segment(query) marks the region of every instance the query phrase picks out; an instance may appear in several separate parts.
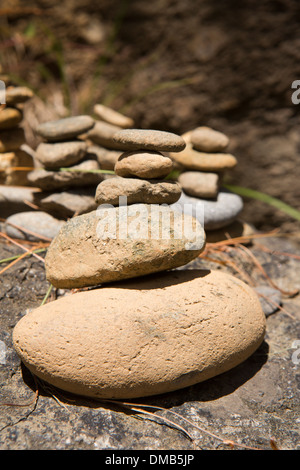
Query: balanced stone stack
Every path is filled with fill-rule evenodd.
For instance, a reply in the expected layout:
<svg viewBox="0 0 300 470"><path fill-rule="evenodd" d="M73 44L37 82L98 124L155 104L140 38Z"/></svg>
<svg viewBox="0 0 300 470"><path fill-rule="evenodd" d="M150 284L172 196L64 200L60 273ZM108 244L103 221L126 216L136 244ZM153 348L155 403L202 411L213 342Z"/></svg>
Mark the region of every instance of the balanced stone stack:
<svg viewBox="0 0 300 470"><path fill-rule="evenodd" d="M95 124L91 130L86 133L86 141L89 146L89 152L95 154L102 169L105 170L113 171L116 163L123 150L121 146L113 139L114 135L121 129L131 128L134 126L134 122L131 118L120 113L109 107L97 103L94 107L94 114L97 116Z"/></svg>
<svg viewBox="0 0 300 470"><path fill-rule="evenodd" d="M10 85L5 89L5 97L6 105L0 106L0 184L20 186L24 186L28 184L27 176L33 166L33 157L22 147L26 140L24 130L21 126L23 118L23 110L24 104L33 96L33 92L26 87L22 87Z"/></svg>
<svg viewBox="0 0 300 470"><path fill-rule="evenodd" d="M170 205L179 199L181 192L180 186L177 182L163 180L172 170L173 164L171 159L162 155L160 151L181 151L186 144L181 137L171 133L147 130L121 130L115 136L115 141L131 151L122 153L115 166L117 177L105 180L98 185L95 197L98 209L87 214L71 219L62 229L49 248L46 259L46 271L48 280L56 287L65 288L81 288L162 271L184 265L200 254L204 247L205 235L200 223L190 216L181 214L173 210ZM183 224L188 227L183 235L176 236Z"/></svg>
<svg viewBox="0 0 300 470"><path fill-rule="evenodd" d="M163 179L171 170L173 162L159 152L180 152L186 144L181 137L169 133L144 130L122 130L113 138L129 151L120 156L115 166L118 177L100 183L97 189L96 199L100 205L97 211L75 217L66 222L50 245L45 260L47 279L56 287L66 288L97 287L60 298L26 314L14 328L13 343L16 351L27 368L39 378L65 391L90 397L114 399L125 399L160 394L190 386L231 369L245 360L257 349L263 340L265 331L265 318L256 293L242 281L219 271L180 269L201 253L205 244L205 234L202 226L194 217L174 209L172 204L158 204L157 202L172 202L181 195L176 184ZM129 205L120 205L120 196L126 196Z"/></svg>
<svg viewBox="0 0 300 470"><path fill-rule="evenodd" d="M30 182L35 188L40 188L42 192L36 193L35 202L41 209L61 218L67 218L79 214L85 213L95 209L94 195L96 186L103 179L103 175L98 172L100 166L94 154L89 152L88 145L80 136L94 127L95 121L91 116L81 115L61 119L40 124L36 129L36 133L44 140L37 147L35 156L36 168L28 176Z"/></svg>
<svg viewBox="0 0 300 470"><path fill-rule="evenodd" d="M243 208L243 202L240 196L232 193L221 186L224 173L236 166L237 160L234 156L226 152L230 139L223 133L207 127L199 127L182 135L186 143L185 149L179 153L171 153L170 155L182 171L178 179L183 189L182 195L178 203L189 210L196 217L197 207L200 215L209 241L219 237L224 238L226 233L236 236L243 234L244 226L237 219Z"/></svg>

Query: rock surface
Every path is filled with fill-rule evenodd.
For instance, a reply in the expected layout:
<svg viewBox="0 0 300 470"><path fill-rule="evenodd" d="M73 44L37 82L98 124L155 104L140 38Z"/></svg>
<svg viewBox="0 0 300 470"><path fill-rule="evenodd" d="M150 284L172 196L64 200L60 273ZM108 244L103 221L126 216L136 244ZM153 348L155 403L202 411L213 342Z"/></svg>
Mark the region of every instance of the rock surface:
<svg viewBox="0 0 300 470"><path fill-rule="evenodd" d="M96 104L94 107L94 112L99 118L108 123L117 126L121 128L128 128L133 127L134 123L133 119L118 112L108 107L101 104Z"/></svg>
<svg viewBox="0 0 300 470"><path fill-rule="evenodd" d="M6 88L6 104L9 105L15 105L20 103L24 103L33 97L33 92L29 88L20 86L10 86Z"/></svg>
<svg viewBox="0 0 300 470"><path fill-rule="evenodd" d="M291 316L280 310L266 318L267 332L262 345L244 362L228 371L196 385L165 394L144 398L141 404L163 408L155 413L151 420L146 416L133 414L119 406L73 395L39 381L39 397L35 406L34 400L36 385L30 372L23 366L12 345L12 331L17 322L30 310L39 307L49 287L42 262L33 257L27 257L20 260L0 277L1 309L3 313L0 317L0 339L5 345L5 365L0 366L1 402L12 402L29 406L0 406L0 449L5 450L97 450L122 451L135 450L160 451L228 450L228 445L185 422L184 418L219 437L263 450L270 450L270 434L280 449L299 450L299 399L300 381L299 366L291 359L297 355L294 341L299 338L300 316L300 295L282 298L283 307ZM296 239L276 236L258 240L257 247L255 241L249 248L266 270L271 279L278 285L289 290L300 288L300 264L298 260L278 253L288 253L300 255L300 246ZM247 264L237 248L234 262L249 274L256 285L262 284L261 274L254 265ZM163 425L160 416L174 420L175 416L170 414L169 410L177 413L183 417L175 420L192 434L193 442L174 427ZM208 262L200 257L197 261L197 269L219 269L224 272L237 274L230 266ZM0 246L0 259L20 254L19 247L2 242ZM273 251L262 251L262 244ZM63 291L57 290L57 296L63 295ZM198 452L200 466L202 453ZM64 295L73 295L67 290Z"/></svg>
<svg viewBox="0 0 300 470"><path fill-rule="evenodd" d="M98 145L92 145L88 147L88 154L95 155L97 159L101 169L113 171L116 163L119 157L123 152L119 150L113 150L107 149Z"/></svg>
<svg viewBox="0 0 300 470"><path fill-rule="evenodd" d="M179 153L171 152L170 156L173 160L187 169L192 170L214 172L224 171L225 170L234 168L237 164L237 159L233 155L225 153L208 153L200 152L194 149L190 143L187 143L185 149Z"/></svg>
<svg viewBox="0 0 300 470"><path fill-rule="evenodd" d="M155 130L133 129L124 129L115 134L114 141L120 145L126 150L135 150L139 149L152 150L166 152L170 151L175 152L179 152L183 150L186 144L181 137L173 133Z"/></svg>
<svg viewBox="0 0 300 470"><path fill-rule="evenodd" d="M40 192L39 188L16 186L0 185L0 217L5 218L17 212L32 211L32 207L29 205L34 204L35 194ZM25 204L28 202L29 204Z"/></svg>
<svg viewBox="0 0 300 470"><path fill-rule="evenodd" d="M205 243L205 234L199 222L195 219L164 206L156 206L144 204L134 204L129 206L99 210L73 218L64 225L49 247L45 261L47 279L56 287L63 288L74 288L99 285L103 283L136 277L181 266L195 258L203 251Z"/></svg>
<svg viewBox="0 0 300 470"><path fill-rule="evenodd" d="M28 174L28 179L31 184L42 189L43 190L48 191L65 188L76 187L82 187L92 185L96 185L104 179L103 175L94 171L99 169L99 163L95 160L84 160L84 161L76 165L69 167L68 170L60 171L48 171L44 169L38 169L34 170Z"/></svg>
<svg viewBox="0 0 300 470"><path fill-rule="evenodd" d="M94 127L86 134L86 138L95 144L104 147L108 149L117 150L123 150L124 148L123 146L117 143L113 140L113 136L120 130L120 127L114 125L103 121L96 121Z"/></svg>
<svg viewBox="0 0 300 470"><path fill-rule="evenodd" d="M174 272L137 281L80 293L57 300L28 313L16 326L13 333L14 347L25 365L38 377L59 388L77 394L93 397L122 399L156 395L187 387L225 372L246 360L263 342L265 331L265 318L256 294L251 288L235 277L216 271L202 270Z"/></svg>
<svg viewBox="0 0 300 470"><path fill-rule="evenodd" d="M172 171L173 163L169 157L165 156L158 152L154 151L142 151L125 152L119 157L114 169L116 174L123 177L128 177L135 176L141 178L149 179L162 178L168 175Z"/></svg>
<svg viewBox="0 0 300 470"><path fill-rule="evenodd" d="M191 197L182 192L181 197L175 205L180 206L185 213L192 215L198 219L203 224L205 230L213 230L225 227L233 222L240 214L243 208L243 201L240 196L223 189L221 189L218 194L216 200L209 200Z"/></svg>
<svg viewBox="0 0 300 470"><path fill-rule="evenodd" d="M38 205L42 209L63 218L71 217L75 215L80 215L94 210L98 207L95 201L95 192L94 187L90 188L70 189L67 191L61 191L52 193L42 192L36 193L34 196L34 203Z"/></svg>
<svg viewBox="0 0 300 470"><path fill-rule="evenodd" d="M119 205L119 197L127 197L127 204L143 203L150 204L171 204L177 202L181 194L181 187L176 181L164 181L154 180L150 181L133 178L129 178L115 177L104 181L99 184L96 190L95 201L96 199L97 204L111 204L115 206Z"/></svg>
<svg viewBox="0 0 300 470"><path fill-rule="evenodd" d="M55 143L40 143L36 150L36 159L47 169L52 169L56 170L62 167L66 167L74 165L80 161L85 156L87 148L87 144L85 142L77 140L79 141L70 141Z"/></svg>
<svg viewBox="0 0 300 470"><path fill-rule="evenodd" d="M13 128L19 124L22 121L23 117L22 112L19 110L14 108L6 107L0 111L0 129L9 129Z"/></svg>
<svg viewBox="0 0 300 470"><path fill-rule="evenodd" d="M199 127L193 130L190 135L190 141L195 149L202 152L223 152L227 147L229 143L229 139L226 135L221 132L215 130L208 127L202 126L204 127Z"/></svg>
<svg viewBox="0 0 300 470"><path fill-rule="evenodd" d="M95 122L93 118L89 116L85 115L79 116L74 116L53 121L49 121L38 125L35 130L35 132L49 142L69 140L69 139L73 139L79 135L85 133L94 126Z"/></svg>
<svg viewBox="0 0 300 470"><path fill-rule="evenodd" d="M27 211L29 212L18 213L14 214L7 218L5 225L6 234L13 238L30 240L32 241L43 240L43 238L52 239L57 235L64 223L63 221L59 220L44 212L40 211Z"/></svg>
<svg viewBox="0 0 300 470"><path fill-rule="evenodd" d="M219 187L219 176L217 173L213 173L196 171L188 171L180 174L178 180L183 189L186 194L196 197L203 198L214 198L217 196Z"/></svg>
<svg viewBox="0 0 300 470"><path fill-rule="evenodd" d="M4 130L0 132L0 153L13 151L19 149L25 142L25 137L24 130L21 128L15 128L12 130Z"/></svg>

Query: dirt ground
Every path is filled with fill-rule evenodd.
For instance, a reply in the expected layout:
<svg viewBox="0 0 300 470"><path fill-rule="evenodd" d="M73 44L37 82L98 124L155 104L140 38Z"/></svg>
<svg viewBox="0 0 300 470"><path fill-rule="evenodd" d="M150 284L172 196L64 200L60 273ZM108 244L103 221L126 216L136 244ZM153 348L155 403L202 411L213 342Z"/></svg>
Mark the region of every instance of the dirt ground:
<svg viewBox="0 0 300 470"><path fill-rule="evenodd" d="M32 1L8 0L0 11L1 62L3 73L7 73L19 83L25 83L36 91L37 97L28 107L26 127L28 140L33 147L36 143L32 129L38 122L66 114L92 113L93 105L98 102L109 105L128 114L135 119L136 127L169 130L180 134L199 125L209 125L227 133L231 140L230 150L237 156L239 163L235 170L227 176L228 182L258 190L280 199L299 209L300 184L299 148L300 105L292 104L292 82L300 77L300 48L299 29L300 5L297 0L256 0L219 2L208 0L186 0L182 2L171 0L154 0L150 2L135 0L103 0L96 2L85 0L40 0ZM299 231L299 224L285 214L263 203L247 199L245 203L244 218L264 231L280 226L286 231Z"/></svg>

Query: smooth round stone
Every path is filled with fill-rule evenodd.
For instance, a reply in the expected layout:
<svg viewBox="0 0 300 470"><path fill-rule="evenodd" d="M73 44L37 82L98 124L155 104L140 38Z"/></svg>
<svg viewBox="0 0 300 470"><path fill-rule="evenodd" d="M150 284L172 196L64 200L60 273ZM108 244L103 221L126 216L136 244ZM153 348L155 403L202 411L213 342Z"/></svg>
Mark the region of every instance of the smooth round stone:
<svg viewBox="0 0 300 470"><path fill-rule="evenodd" d="M178 180L183 189L187 194L195 197L206 198L214 198L217 196L219 187L219 175L216 173L203 172L197 171L188 171L180 174Z"/></svg>
<svg viewBox="0 0 300 470"><path fill-rule="evenodd" d="M192 144L187 142L186 147L184 150L178 153L171 152L170 157L176 162L181 165L185 168L191 170L213 172L219 172L224 170L231 169L235 167L237 163L237 159L233 155L225 153L208 153L200 152L192 148Z"/></svg>
<svg viewBox="0 0 300 470"><path fill-rule="evenodd" d="M20 86L21 87L17 87L11 86L6 88L6 104L9 105L14 105L28 101L28 100L34 96L33 92L29 88Z"/></svg>
<svg viewBox="0 0 300 470"><path fill-rule="evenodd" d="M199 270L184 270L151 276L67 296L51 302L28 313L18 322L13 331L13 345L22 362L34 375L60 389L79 395L91 397L113 399L125 399L150 396L170 392L197 384L227 371L242 363L254 353L264 340L266 321L256 293L246 284L231 275L219 271Z"/></svg>
<svg viewBox="0 0 300 470"><path fill-rule="evenodd" d="M7 107L0 111L0 129L10 129L15 127L21 122L23 118L23 114L20 110L13 108Z"/></svg>
<svg viewBox="0 0 300 470"><path fill-rule="evenodd" d="M185 142L181 136L168 132L155 130L133 129L124 129L115 134L114 141L122 146L124 149L129 150L144 149L149 150L179 152L185 148Z"/></svg>
<svg viewBox="0 0 300 470"><path fill-rule="evenodd" d="M87 143L77 140L79 141L71 141L55 143L40 143L36 150L36 158L45 168L50 169L58 169L62 167L66 167L71 166L77 163L82 160L86 153L87 147Z"/></svg>
<svg viewBox="0 0 300 470"><path fill-rule="evenodd" d="M93 118L89 116L85 115L79 116L74 116L53 121L46 122L38 125L35 131L39 135L48 141L61 141L73 139L77 137L77 136L86 132L94 126L95 122Z"/></svg>
<svg viewBox="0 0 300 470"><path fill-rule="evenodd" d="M101 169L106 170L114 171L114 168L117 161L120 156L123 152L124 151L116 150L111 150L101 146L97 145L92 145L88 147L88 153L91 154L95 155L97 159Z"/></svg>
<svg viewBox="0 0 300 470"><path fill-rule="evenodd" d="M169 157L165 156L158 152L152 151L136 151L123 153L119 158L115 166L114 171L118 176L127 177L136 176L136 177L148 179L163 178L169 174L173 168L173 161Z"/></svg>
<svg viewBox="0 0 300 470"><path fill-rule="evenodd" d="M114 135L120 130L120 127L114 125L103 121L96 121L94 127L86 134L86 138L93 143L100 146L104 147L108 149L117 150L124 150L124 147L113 140Z"/></svg>
<svg viewBox="0 0 300 470"><path fill-rule="evenodd" d="M65 222L57 219L46 213L41 211L28 211L26 212L14 214L6 219L5 228L7 235L11 237L24 240L39 241L45 237L52 240L57 234ZM21 231L23 227L24 231Z"/></svg>
<svg viewBox="0 0 300 470"><path fill-rule="evenodd" d="M8 130L4 130L0 132L0 153L8 152L16 150L20 148L25 142L25 134L23 128L15 128Z"/></svg>
<svg viewBox="0 0 300 470"><path fill-rule="evenodd" d="M38 169L34 170L28 174L28 181L34 186L46 191L58 190L63 188L82 187L93 185L98 185L104 178L103 174L95 172L100 169L97 160L84 160L84 161L76 165L69 167L68 170L60 171L54 171L43 169Z"/></svg>
<svg viewBox="0 0 300 470"><path fill-rule="evenodd" d="M190 135L190 140L194 148L199 151L204 152L223 152L227 147L229 143L229 138L224 134L211 128L203 126L204 127L199 127L193 130Z"/></svg>
<svg viewBox="0 0 300 470"><path fill-rule="evenodd" d="M97 285L108 282L137 277L155 272L163 271L184 265L199 255L205 247L205 234L199 222L195 219L185 214L181 214L168 206L164 206L144 204L135 204L118 208L102 206L96 211L70 219L63 227L51 244L46 254L46 274L48 281L57 288L77 288Z"/></svg>
<svg viewBox="0 0 300 470"><path fill-rule="evenodd" d="M216 200L209 200L191 197L182 192L181 196L176 205L180 205L181 209L186 213L191 215L197 218L201 224L204 224L204 230L215 230L226 226L232 223L239 215L243 208L243 201L240 196L223 189L221 189L218 194Z"/></svg>
<svg viewBox="0 0 300 470"><path fill-rule="evenodd" d="M126 178L116 177L104 181L99 184L96 190L95 200L97 204L111 204L115 206L119 205L120 199L126 197L127 204L145 203L148 204L171 204L176 202L180 198L181 192L181 188L178 182L172 181L160 181L154 180L150 181L133 178Z"/></svg>
<svg viewBox="0 0 300 470"><path fill-rule="evenodd" d="M111 108L101 104L96 104L94 107L94 112L99 118L108 123L117 126L121 128L128 128L133 127L134 123L133 119L120 113L116 111Z"/></svg>

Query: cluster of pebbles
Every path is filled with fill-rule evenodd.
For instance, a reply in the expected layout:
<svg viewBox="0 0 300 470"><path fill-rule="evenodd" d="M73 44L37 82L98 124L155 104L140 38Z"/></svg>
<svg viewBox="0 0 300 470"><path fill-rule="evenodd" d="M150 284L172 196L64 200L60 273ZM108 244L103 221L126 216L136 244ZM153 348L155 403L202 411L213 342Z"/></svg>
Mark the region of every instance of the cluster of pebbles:
<svg viewBox="0 0 300 470"><path fill-rule="evenodd" d="M222 236L226 232L235 236L240 235L243 228L242 224L238 221L238 217L243 208L243 202L241 197L223 188L222 187L222 180L225 172L235 167L237 163L236 157L226 152L229 142L229 138L223 133L208 127L198 127L182 135L186 143L185 149L179 153L171 153L170 156L176 163L181 172L178 178L182 188L182 195L178 203L184 207L189 207L192 215L201 217L207 235L211 239L218 234Z"/></svg>
<svg viewBox="0 0 300 470"><path fill-rule="evenodd" d="M72 218L64 224L50 245L45 260L47 280L54 286L62 289L83 288L81 292L63 296L26 314L13 329L13 344L24 365L37 377L63 390L79 395L98 398L125 399L160 394L192 385L222 373L241 363L253 353L263 341L265 330L265 319L258 297L252 289L241 281L225 273L207 270L178 269L198 257L205 247L205 235L203 227L195 217L173 208L181 196L180 183L166 179L174 164L165 152L180 153L186 145L182 137L170 133L148 130L123 129L114 135L114 141L124 149L114 166L117 176L101 182L97 188L95 198L99 209Z"/></svg>
<svg viewBox="0 0 300 470"><path fill-rule="evenodd" d="M5 104L0 105L0 184L7 185L24 185L28 184L27 176L30 170L33 166L33 159L24 146L26 142L24 130L21 126L23 119L23 111L24 105L29 99L33 97L33 92L27 87L16 86L10 83L5 76L3 81L0 75L2 82L9 85L3 91L5 99ZM27 172L24 168L28 168Z"/></svg>

